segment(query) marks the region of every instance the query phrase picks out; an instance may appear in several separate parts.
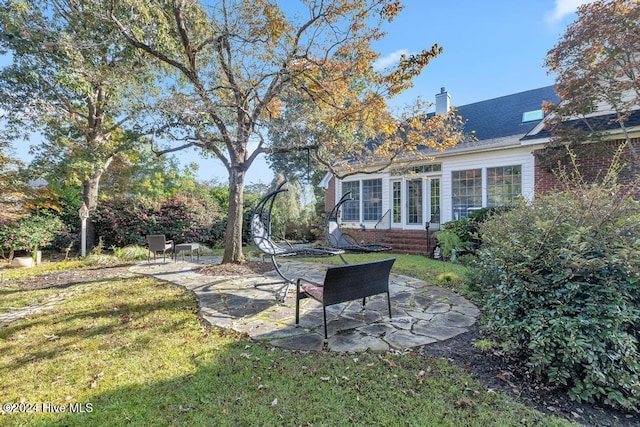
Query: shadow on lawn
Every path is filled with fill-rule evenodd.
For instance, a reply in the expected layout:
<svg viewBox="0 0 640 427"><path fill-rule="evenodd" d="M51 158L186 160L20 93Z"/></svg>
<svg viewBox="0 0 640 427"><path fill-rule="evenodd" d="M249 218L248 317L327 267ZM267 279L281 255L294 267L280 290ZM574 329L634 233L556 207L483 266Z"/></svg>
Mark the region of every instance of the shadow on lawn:
<svg viewBox="0 0 640 427"><path fill-rule="evenodd" d="M253 425L343 425L350 422L359 425L397 425L400 419L402 425L483 426L498 422L508 425L565 425L528 409L505 402L501 396L476 389L461 372L442 361L433 359L421 361L410 357L387 359L388 355L365 354L354 360L353 355L328 355L324 357L304 353L288 354L243 341L238 341L218 349L208 348L190 355L177 367L154 359L146 368L161 376L135 385L135 379L111 390L100 391L100 380L87 402L70 402L86 409L91 403L91 412L38 415L29 419L32 426L134 425L138 426L209 425L224 426ZM429 373L424 380L415 377L420 368ZM171 374L175 368L183 372L178 375ZM361 363L366 369L354 369Z"/></svg>

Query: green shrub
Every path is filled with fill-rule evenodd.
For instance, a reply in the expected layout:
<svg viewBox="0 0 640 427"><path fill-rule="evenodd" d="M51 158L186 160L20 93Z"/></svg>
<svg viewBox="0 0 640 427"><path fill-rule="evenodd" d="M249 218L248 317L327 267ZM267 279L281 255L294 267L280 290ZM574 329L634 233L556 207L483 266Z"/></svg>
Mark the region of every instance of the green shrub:
<svg viewBox="0 0 640 427"><path fill-rule="evenodd" d="M481 240L479 236L478 231L480 224L492 217L499 215L513 208L510 206L499 206L479 209L471 213L469 217L444 223L442 231L435 234L445 258L450 259L454 261L462 255L466 256L467 264L469 261L468 255L472 256L481 244ZM457 239L453 236L451 234L457 236Z"/></svg>
<svg viewBox="0 0 640 427"><path fill-rule="evenodd" d="M38 214L34 213L29 216L9 224L0 224L0 246L3 252L8 251L8 260L12 259L15 251L27 251L33 254L38 250L46 247L53 241L57 234L64 230L64 225L58 216L50 213L43 212Z"/></svg>
<svg viewBox="0 0 640 427"><path fill-rule="evenodd" d="M522 202L515 208L483 223L479 228L484 243L478 253L476 280L480 281L483 294L484 331L501 344L509 356L521 359L529 371L552 385L567 387L571 398L578 401L599 402L616 407L640 410L640 350L640 223L639 206L610 175L602 184L587 185L580 181L571 181L565 190L552 195L540 197L530 204Z"/></svg>
<svg viewBox="0 0 640 427"><path fill-rule="evenodd" d="M436 237L441 250L443 258L447 260L455 261L457 252L463 250L463 243L459 236L455 232L447 230L441 230L436 233Z"/></svg>
<svg viewBox="0 0 640 427"><path fill-rule="evenodd" d="M120 260L127 261L142 260L147 259L149 252L147 248L142 246L136 245L129 245L122 248L113 247L111 248L113 252L114 256Z"/></svg>

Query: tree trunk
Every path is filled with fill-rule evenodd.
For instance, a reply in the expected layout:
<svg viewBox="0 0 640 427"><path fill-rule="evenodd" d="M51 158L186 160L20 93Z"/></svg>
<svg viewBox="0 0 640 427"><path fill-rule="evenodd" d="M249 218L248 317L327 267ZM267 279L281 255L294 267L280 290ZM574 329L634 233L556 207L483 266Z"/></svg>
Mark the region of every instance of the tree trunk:
<svg viewBox="0 0 640 427"><path fill-rule="evenodd" d="M238 168L235 168L230 171L229 182L229 203L227 224L225 236L225 248L222 263L244 263L244 256L242 250L243 212L243 191L244 187L245 171Z"/></svg>
<svg viewBox="0 0 640 427"><path fill-rule="evenodd" d="M113 159L111 156L105 163L103 168L98 168L89 179L83 183L83 200L89 210L89 217L86 226L86 244L87 250L93 249L96 245L96 230L94 217L96 209L98 205L98 197L100 181L103 173L109 166Z"/></svg>

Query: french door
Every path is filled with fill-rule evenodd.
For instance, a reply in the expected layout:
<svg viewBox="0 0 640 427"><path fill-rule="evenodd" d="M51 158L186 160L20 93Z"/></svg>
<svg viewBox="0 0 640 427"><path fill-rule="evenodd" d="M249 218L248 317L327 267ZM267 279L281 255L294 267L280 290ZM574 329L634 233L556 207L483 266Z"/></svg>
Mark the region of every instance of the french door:
<svg viewBox="0 0 640 427"><path fill-rule="evenodd" d="M440 207L440 177L430 177L426 179L420 178L399 179L391 181L391 199L392 213L391 224L393 228L420 229L424 228L426 222L435 220L439 222Z"/></svg>

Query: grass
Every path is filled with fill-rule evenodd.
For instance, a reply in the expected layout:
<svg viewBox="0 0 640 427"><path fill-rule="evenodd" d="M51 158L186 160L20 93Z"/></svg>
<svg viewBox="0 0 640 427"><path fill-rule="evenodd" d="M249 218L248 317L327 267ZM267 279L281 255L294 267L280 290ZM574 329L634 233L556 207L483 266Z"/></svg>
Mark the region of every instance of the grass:
<svg viewBox="0 0 640 427"><path fill-rule="evenodd" d="M181 288L149 278L106 280L82 285L83 292L71 293L50 311L4 325L0 329L0 402L47 403L65 408L64 413L41 412L0 415L0 424L8 426L117 426L127 424L139 426L207 425L226 426L249 425L335 425L506 426L521 425L562 426L571 424L524 407L501 393L488 391L461 369L442 360L426 359L413 354L397 355L382 353L347 354L292 352L255 343L228 331L201 326L196 316L197 306L192 294ZM25 300L39 300L45 291L18 291Z"/></svg>
<svg viewBox="0 0 640 427"><path fill-rule="evenodd" d="M458 290L462 289L462 278L466 272L467 268L459 264L452 263L435 260L419 255L407 255L384 252L380 253L345 254L344 257L348 263L368 262L392 257L396 259L392 271L393 273L410 276L430 283L449 287ZM339 265L343 264L340 257L327 257L323 258L304 258L301 260L318 262ZM453 277L458 278L454 280L448 280Z"/></svg>

